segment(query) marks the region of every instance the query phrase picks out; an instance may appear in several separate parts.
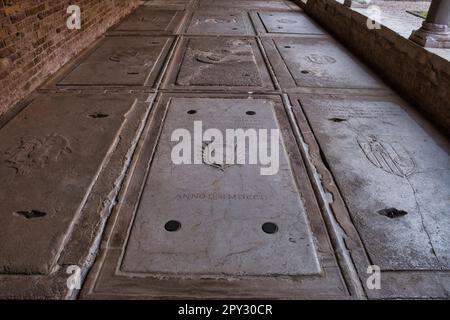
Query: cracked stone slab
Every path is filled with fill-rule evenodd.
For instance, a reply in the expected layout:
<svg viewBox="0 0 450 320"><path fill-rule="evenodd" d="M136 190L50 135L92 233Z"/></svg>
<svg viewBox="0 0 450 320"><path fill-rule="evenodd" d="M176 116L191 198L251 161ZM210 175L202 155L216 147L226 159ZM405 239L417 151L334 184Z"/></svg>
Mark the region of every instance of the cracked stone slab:
<svg viewBox="0 0 450 320"><path fill-rule="evenodd" d="M300 98L305 113L327 161L347 204L355 225L360 234L372 262L385 270L448 270L450 265L450 250L448 245L450 238L450 159L447 146L439 144L411 118L397 101L386 98L324 96Z"/></svg>
<svg viewBox="0 0 450 320"><path fill-rule="evenodd" d="M254 35L253 27L247 12L235 12L223 11L219 12L215 11L195 11L192 17L186 33L189 34L210 34L233 35Z"/></svg>
<svg viewBox="0 0 450 320"><path fill-rule="evenodd" d="M184 38L179 47L164 83L164 88L168 89L181 88L188 88L192 90L246 90L244 91L254 90L273 89L273 84L261 53L257 42L254 38L234 37L197 37L193 38Z"/></svg>
<svg viewBox="0 0 450 320"><path fill-rule="evenodd" d="M111 196L114 192L128 153L148 107L137 100L138 96L126 95L87 95L52 94L38 96L15 117L0 128L0 173L3 182L0 194L0 240L2 244L0 251L0 297L16 296L51 297L50 289L63 296L69 290L57 275L62 265L74 264L83 269L95 241L95 235L107 213ZM77 236L76 249L70 240ZM88 223L80 229L82 222Z"/></svg>
<svg viewBox="0 0 450 320"><path fill-rule="evenodd" d="M251 16L257 27L259 33L263 34L305 34L326 35L325 31L303 12L252 12Z"/></svg>
<svg viewBox="0 0 450 320"><path fill-rule="evenodd" d="M99 86L144 86L153 87L160 73L173 42L173 37L161 37L130 36L126 37L107 37L102 40L89 51L60 72L56 79L50 81L50 87L76 87Z"/></svg>
<svg viewBox="0 0 450 320"><path fill-rule="evenodd" d="M310 184L280 99L275 97L255 96L251 99L243 95L228 96L218 95L172 93L163 96L152 116L152 122L147 129L130 181L108 228L104 249L91 272L81 295L85 299L96 298L138 296L143 298L171 296L176 297L315 297L348 297L349 293L338 267ZM281 166L279 173L269 178L260 174L258 165L237 165L221 169L204 161L198 165L174 165L171 161L171 150L175 143L170 141L173 130L180 128L190 129L194 120L202 120L204 128L280 128L283 140L280 152ZM266 234L261 227L269 221L278 225L278 233ZM168 221L178 221L181 227L168 231L167 226ZM141 173L151 163L148 176ZM203 148L193 149L201 153Z"/></svg>
<svg viewBox="0 0 450 320"><path fill-rule="evenodd" d="M176 10L156 10L150 6L144 6L139 7L131 14L112 29L112 32L116 32L120 33L127 32L149 32L161 34L174 34L177 30L183 20L184 12Z"/></svg>
<svg viewBox="0 0 450 320"><path fill-rule="evenodd" d="M264 38L263 43L280 84L283 88L292 89L303 87L328 88L363 89L363 88L380 89L385 87L381 81L366 67L347 51L338 43L332 39L320 37L289 37L283 38L276 37L272 38Z"/></svg>

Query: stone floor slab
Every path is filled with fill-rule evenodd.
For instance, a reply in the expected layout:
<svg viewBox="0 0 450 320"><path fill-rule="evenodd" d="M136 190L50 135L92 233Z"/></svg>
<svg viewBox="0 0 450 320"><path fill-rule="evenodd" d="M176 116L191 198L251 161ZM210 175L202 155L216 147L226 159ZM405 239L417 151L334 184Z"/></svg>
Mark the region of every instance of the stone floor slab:
<svg viewBox="0 0 450 320"><path fill-rule="evenodd" d="M140 122L138 113L145 114L145 108L131 96L81 95L54 94L39 96L14 118L0 129L0 172L3 182L0 194L1 211L0 220L1 229L0 274L37 275L48 275L55 270L66 246L68 238L77 230L75 224L86 216L97 217L93 224L85 229L86 232L94 231L101 218L101 203L108 200L108 193L113 191L113 187L102 183L101 174L111 167L114 171L109 178L117 179L121 172L120 164L114 164L110 161L117 156L123 164L123 158L132 146L131 141L136 133L136 125ZM90 199L90 191L110 187L109 192ZM85 234L85 239L79 238L77 250L82 251L83 242L87 240L92 245L92 234ZM94 201L98 211L91 211L90 201ZM77 252L80 257L89 253Z"/></svg>
<svg viewBox="0 0 450 320"><path fill-rule="evenodd" d="M325 31L303 12L252 12L252 18L257 27L259 33L263 35L268 34L281 34L285 35L296 34L305 34L326 35Z"/></svg>
<svg viewBox="0 0 450 320"><path fill-rule="evenodd" d="M247 12L241 12L223 11L219 12L215 11L195 11L193 14L187 29L186 33L190 35L197 34L201 35L210 34L233 35L254 35L253 27Z"/></svg>
<svg viewBox="0 0 450 320"><path fill-rule="evenodd" d="M184 16L184 12L175 10L156 10L150 6L141 6L112 29L113 32L123 33L126 32L142 32L160 34L171 34L176 33Z"/></svg>
<svg viewBox="0 0 450 320"><path fill-rule="evenodd" d="M336 179L372 262L385 270L448 270L450 265L450 251L448 245L450 238L450 219L448 213L450 206L450 158L448 154L448 147L441 146L410 117L402 108L402 104L394 100L363 97L354 98L350 96L340 97L311 97L300 99L304 110L331 170Z"/></svg>
<svg viewBox="0 0 450 320"><path fill-rule="evenodd" d="M0 120L0 236L0 298L75 299L79 293L66 287L71 267L79 267L86 280L78 297L85 299L254 299L362 299L443 299L450 297L450 219L450 147L447 140L334 39L304 15L299 7L286 0L144 0L141 7L107 32L106 36L62 69L28 101ZM171 133L180 127L192 131L193 120L203 120L203 128L280 128L282 137L281 170L274 176L262 176L257 165L222 166L209 159L207 142L193 149L202 156L199 165L176 165L171 162ZM369 265L381 266L381 290L369 290L366 283ZM223 144L229 151L235 144Z"/></svg>
<svg viewBox="0 0 450 320"><path fill-rule="evenodd" d="M153 87L158 77L173 43L173 37L161 37L129 36L127 37L107 37L99 42L96 46L83 56L60 72L56 79L50 82L50 87L76 87L99 86L140 86Z"/></svg>
<svg viewBox="0 0 450 320"><path fill-rule="evenodd" d="M235 90L244 91L249 91L273 89L273 86L270 75L266 67L257 42L254 38L234 37L185 37L179 47L164 83L164 89L171 89L210 90L224 90L231 91Z"/></svg>
<svg viewBox="0 0 450 320"><path fill-rule="evenodd" d="M282 88L288 89L304 87L360 89L366 88L377 89L385 88L383 84L369 69L362 65L359 61L332 39L320 37L301 37L281 38L275 37L270 39L266 38L262 40L271 63L274 68L278 80Z"/></svg>
<svg viewBox="0 0 450 320"><path fill-rule="evenodd" d="M255 96L251 99L245 96L167 94L160 101L142 144L127 186L128 193L124 194L109 226L103 252L88 280L81 298L126 297L130 295L141 297L232 297L349 297L348 289L340 273L326 232L294 138L288 128L288 123L280 98ZM195 119L203 119L205 128L212 126L221 129L230 127L281 128L285 149L280 172L275 179L266 179L260 175L257 165L236 165L221 170L208 164L178 166L171 164L171 131L179 127L189 129ZM279 228L276 234L265 234L261 226L267 222L275 222ZM169 220L179 221L182 227L175 232L169 232L164 228ZM151 162L149 173L146 177L141 171ZM160 116L166 119L160 132ZM130 230L129 237L123 230ZM195 291L188 289L195 284Z"/></svg>

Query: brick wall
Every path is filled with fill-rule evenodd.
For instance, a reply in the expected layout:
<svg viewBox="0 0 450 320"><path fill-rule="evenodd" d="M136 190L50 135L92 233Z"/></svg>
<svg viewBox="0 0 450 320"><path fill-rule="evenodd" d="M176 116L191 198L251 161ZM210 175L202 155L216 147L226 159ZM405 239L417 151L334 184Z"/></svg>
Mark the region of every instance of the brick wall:
<svg viewBox="0 0 450 320"><path fill-rule="evenodd" d="M140 2L139 0L0 0L0 116L16 103L25 97L62 66L124 16L130 13ZM68 15L66 11L68 6L74 4L80 6L81 10L82 26L81 30L69 30L66 25Z"/></svg>
<svg viewBox="0 0 450 320"><path fill-rule="evenodd" d="M450 135L450 63L445 59L419 46L386 27L379 29L370 30L366 27L367 17L342 5L334 0L309 0L305 8L306 12L332 33L356 54L375 69L381 75L408 100L442 128L446 134Z"/></svg>

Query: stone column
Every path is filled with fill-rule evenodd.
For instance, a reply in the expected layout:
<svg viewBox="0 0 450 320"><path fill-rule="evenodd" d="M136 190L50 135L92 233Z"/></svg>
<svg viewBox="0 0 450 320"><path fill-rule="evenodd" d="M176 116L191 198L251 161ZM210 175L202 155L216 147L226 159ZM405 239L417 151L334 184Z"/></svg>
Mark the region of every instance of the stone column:
<svg viewBox="0 0 450 320"><path fill-rule="evenodd" d="M450 0L432 0L426 21L423 24L421 28L413 32L410 38L413 41L424 47L443 48L450 48L450 29L449 25L450 17Z"/></svg>

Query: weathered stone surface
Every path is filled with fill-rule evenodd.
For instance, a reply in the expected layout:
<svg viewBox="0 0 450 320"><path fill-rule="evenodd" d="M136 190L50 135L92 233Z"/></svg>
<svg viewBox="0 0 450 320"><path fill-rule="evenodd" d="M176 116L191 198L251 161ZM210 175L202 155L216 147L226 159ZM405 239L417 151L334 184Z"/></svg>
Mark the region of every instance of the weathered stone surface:
<svg viewBox="0 0 450 320"><path fill-rule="evenodd" d="M324 30L317 25L313 20L301 12L258 12L257 14L258 18L262 21L264 29L263 31L269 33L299 34L325 34Z"/></svg>
<svg viewBox="0 0 450 320"><path fill-rule="evenodd" d="M277 298L348 298L352 290L344 280L337 262L299 151L280 98L275 96L214 94L165 93L161 97L137 153L128 182L110 221L102 251L80 295L84 299L101 299L119 297L164 298L250 298L254 297ZM221 169L209 164L189 165L172 165L168 154L175 143L170 141L170 134L173 128L182 127L190 128L196 118L206 121L204 127L231 128L280 128L285 148L281 148L282 167L279 174L267 179L260 175L259 165L236 165ZM182 227L176 232L169 232L164 229L168 219L180 221ZM274 234L263 233L262 225L271 221L278 224L278 232ZM143 174L149 167L151 162L149 176ZM256 277L244 276L256 273ZM205 197L196 195L205 193Z"/></svg>
<svg viewBox="0 0 450 320"><path fill-rule="evenodd" d="M129 36L127 37L108 37L101 41L95 49L83 59L80 63L75 65L57 84L63 86L114 85L144 85L153 86L173 41L172 37L137 37Z"/></svg>
<svg viewBox="0 0 450 320"><path fill-rule="evenodd" d="M221 0L200 0L199 6L201 9L208 8L216 8L220 7L233 8L237 8L245 10L253 9L254 10L258 9L275 10L291 10L288 4L282 0L230 0L225 1Z"/></svg>
<svg viewBox="0 0 450 320"><path fill-rule="evenodd" d="M41 96L34 101L16 117L0 129L0 175L3 181L0 194L0 273L13 274L49 274L54 266L77 219L93 184L111 152L111 148L117 143L118 135L126 118L125 115L132 109L134 100L129 97L80 95L76 96L62 95Z"/></svg>
<svg viewBox="0 0 450 320"><path fill-rule="evenodd" d="M448 269L450 265L450 250L448 245L450 238L450 219L448 213L450 206L450 158L448 154L448 147L441 146L412 120L399 104L394 101L378 98L353 98L349 96L341 98L333 97L300 99L327 161L343 194L357 228L373 263L386 270L435 270Z"/></svg>
<svg viewBox="0 0 450 320"><path fill-rule="evenodd" d="M170 83L169 87L176 87L180 86L193 88L214 89L234 89L249 90L265 88L273 88L270 77L263 60L256 40L251 38L240 38L224 37L218 38L207 37L197 38L188 38L184 39L184 43L180 48L176 59L173 63L172 68L179 68L179 72L171 71L171 78L165 79Z"/></svg>
<svg viewBox="0 0 450 320"><path fill-rule="evenodd" d="M217 13L209 11L195 11L187 30L187 34L220 34L243 35L250 35L254 34L252 25L248 15L246 12L223 12Z"/></svg>
<svg viewBox="0 0 450 320"><path fill-rule="evenodd" d="M225 133L225 129L278 129L270 100L228 99L187 99L177 98L172 100L131 232L122 267L123 271L135 273L216 274L236 275L241 274L261 275L274 274L301 275L319 273L320 269L307 219L284 150L280 149L280 171L274 176L261 176L259 165L237 165L221 169L210 165L203 159L203 164L173 165L170 152L177 143L170 140L174 129L183 128L193 131L194 121L202 121L204 130L215 127ZM261 227L268 222L278 224L279 231L274 234L265 234ZM172 220L181 222L181 229L176 232L165 231L165 224ZM194 152L201 153L205 150L194 148ZM196 111L195 115L188 114L192 110ZM231 143L225 146L235 148ZM257 114L246 115L249 111Z"/></svg>
<svg viewBox="0 0 450 320"><path fill-rule="evenodd" d="M183 14L181 11L171 10L155 10L154 8L146 6L141 6L114 28L115 31L144 31L167 32L173 32L178 25Z"/></svg>
<svg viewBox="0 0 450 320"><path fill-rule="evenodd" d="M286 88L304 87L341 88L382 88L383 84L365 67L355 58L332 39L317 37L278 38L266 39L263 42L281 85Z"/></svg>

